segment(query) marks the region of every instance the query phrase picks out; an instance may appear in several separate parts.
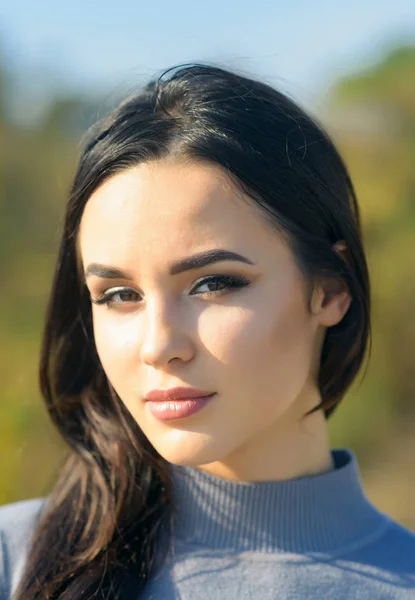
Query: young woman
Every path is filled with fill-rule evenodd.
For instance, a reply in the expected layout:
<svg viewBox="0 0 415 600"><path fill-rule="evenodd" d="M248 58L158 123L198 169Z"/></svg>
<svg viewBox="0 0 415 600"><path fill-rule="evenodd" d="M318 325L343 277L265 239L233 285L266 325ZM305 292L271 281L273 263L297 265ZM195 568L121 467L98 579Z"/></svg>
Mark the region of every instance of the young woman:
<svg viewBox="0 0 415 600"><path fill-rule="evenodd" d="M372 506L362 489L356 457L349 449L330 449L326 423L361 369L370 337L370 285L362 238L358 204L347 169L327 134L294 102L266 84L208 65L184 65L171 69L122 104L93 130L79 163L68 205L46 322L40 368L41 389L49 414L68 446L68 457L50 496L1 507L0 518L3 546L2 600L167 599L403 599L415 598L415 536Z"/></svg>

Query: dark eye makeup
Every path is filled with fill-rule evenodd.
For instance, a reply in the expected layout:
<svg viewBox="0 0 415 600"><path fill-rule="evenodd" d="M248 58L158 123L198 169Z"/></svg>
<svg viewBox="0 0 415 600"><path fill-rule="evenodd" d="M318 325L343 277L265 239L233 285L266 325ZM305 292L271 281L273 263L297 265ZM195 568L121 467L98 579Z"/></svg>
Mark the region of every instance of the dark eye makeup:
<svg viewBox="0 0 415 600"><path fill-rule="evenodd" d="M251 282L246 277L230 275L213 275L201 279L192 289L189 295L194 295L209 296L213 295L217 296L226 294L241 288L248 286ZM128 302L136 302L140 294L131 288L123 286L114 287L103 293L97 298L91 298L91 302L97 305L101 305L105 304L109 306L124 304ZM198 294L194 291L203 285L213 286L214 289L206 292L202 292ZM120 299L116 300L117 295Z"/></svg>

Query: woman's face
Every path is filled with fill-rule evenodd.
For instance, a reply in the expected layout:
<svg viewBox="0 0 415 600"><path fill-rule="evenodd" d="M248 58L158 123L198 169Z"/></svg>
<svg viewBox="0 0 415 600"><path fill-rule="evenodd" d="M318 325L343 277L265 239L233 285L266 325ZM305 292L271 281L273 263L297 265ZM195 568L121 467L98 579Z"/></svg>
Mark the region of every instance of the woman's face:
<svg viewBox="0 0 415 600"><path fill-rule="evenodd" d="M205 164L169 162L160 160L123 171L106 181L93 193L86 206L81 224L79 243L84 272L94 263L122 272L105 275L90 268L86 281L93 301L110 291L114 293L109 304L92 305L94 334L99 358L111 384L149 441L164 458L172 463L196 466L237 461L239 456L272 451L272 444L320 400L314 384L325 327L341 319L340 310L329 303L327 308L321 308L321 293L317 292L318 309L313 317L307 312L304 280L289 249L275 229L263 218L255 205L247 203L218 167ZM183 418L161 421L150 410L144 396L153 388L168 389L176 386L193 387L217 394L201 411ZM171 274L172 265L200 253L219 249L241 254L246 260L224 260ZM233 277L231 287L223 276Z"/></svg>

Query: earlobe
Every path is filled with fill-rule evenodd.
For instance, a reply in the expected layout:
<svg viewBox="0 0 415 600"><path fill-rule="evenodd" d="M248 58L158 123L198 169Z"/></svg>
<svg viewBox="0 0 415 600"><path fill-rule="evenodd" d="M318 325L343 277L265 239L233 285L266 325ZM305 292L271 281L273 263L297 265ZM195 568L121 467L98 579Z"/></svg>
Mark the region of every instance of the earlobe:
<svg viewBox="0 0 415 600"><path fill-rule="evenodd" d="M325 279L321 284L322 296L321 304L318 309L321 319L321 324L328 327L339 323L343 318L347 312L352 301L351 295L347 285L343 279L333 277ZM347 255L347 246L344 240L338 240L332 247L333 252L337 254L349 265L349 259Z"/></svg>
<svg viewBox="0 0 415 600"><path fill-rule="evenodd" d="M348 287L344 280L337 278L328 278L323 281L319 287L318 293L316 296L314 307L314 312L319 315L320 324L328 327L336 324L341 321L348 310L352 300Z"/></svg>
<svg viewBox="0 0 415 600"><path fill-rule="evenodd" d="M329 327L335 325L341 321L347 312L350 306L352 300L349 291L345 289L330 290L325 294L321 310L320 321L322 325Z"/></svg>

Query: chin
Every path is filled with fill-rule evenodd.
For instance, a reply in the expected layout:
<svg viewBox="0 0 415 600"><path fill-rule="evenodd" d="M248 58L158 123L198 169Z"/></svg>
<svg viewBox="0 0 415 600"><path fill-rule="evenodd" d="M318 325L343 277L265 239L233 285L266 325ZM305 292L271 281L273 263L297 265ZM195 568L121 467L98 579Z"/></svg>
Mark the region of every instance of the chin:
<svg viewBox="0 0 415 600"><path fill-rule="evenodd" d="M163 458L170 463L180 466L196 467L200 465L207 464L221 460L223 454L217 440L205 434L198 434L180 431L177 436L169 436L170 440L151 440L152 445Z"/></svg>

